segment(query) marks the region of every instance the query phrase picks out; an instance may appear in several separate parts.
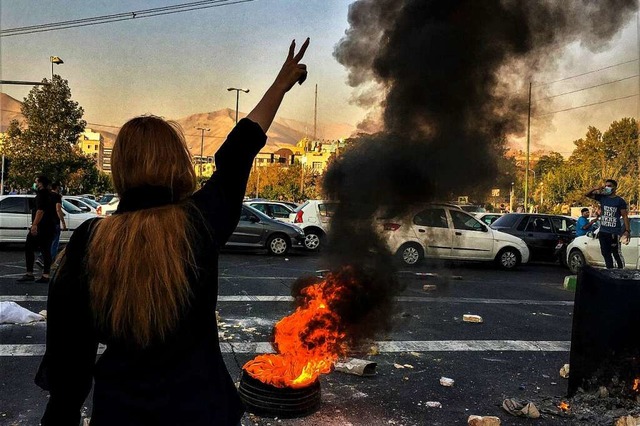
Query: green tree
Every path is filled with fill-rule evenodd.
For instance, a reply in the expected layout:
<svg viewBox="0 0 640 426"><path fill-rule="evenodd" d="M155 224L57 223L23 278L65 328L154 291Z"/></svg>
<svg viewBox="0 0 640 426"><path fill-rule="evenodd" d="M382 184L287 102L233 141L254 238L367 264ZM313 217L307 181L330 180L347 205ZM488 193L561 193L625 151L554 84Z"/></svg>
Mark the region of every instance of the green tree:
<svg viewBox="0 0 640 426"><path fill-rule="evenodd" d="M84 111L71 97L71 92L67 81L54 74L52 81L42 80L49 85L35 86L24 100L21 110L25 120L24 126L15 120L10 123L3 147L4 154L12 160L12 168L8 177L9 184L28 188L37 174L44 174L54 180L65 182L70 174L87 165L81 153L73 148L87 123L82 119Z"/></svg>
<svg viewBox="0 0 640 426"><path fill-rule="evenodd" d="M560 153L556 152L552 152L547 155L543 155L541 156L533 169L538 177L542 178L545 174L555 170L563 166L564 162L564 158Z"/></svg>

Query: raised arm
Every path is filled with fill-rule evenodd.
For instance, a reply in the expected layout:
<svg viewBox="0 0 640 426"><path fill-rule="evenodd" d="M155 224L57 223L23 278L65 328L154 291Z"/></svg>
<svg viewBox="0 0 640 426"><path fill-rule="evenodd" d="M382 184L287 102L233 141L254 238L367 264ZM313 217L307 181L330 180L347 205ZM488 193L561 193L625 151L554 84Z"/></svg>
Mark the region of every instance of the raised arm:
<svg viewBox="0 0 640 426"><path fill-rule="evenodd" d="M587 197L593 199L597 199L597 196L601 194L601 191L605 188L603 187L596 187L585 193L586 198Z"/></svg>
<svg viewBox="0 0 640 426"><path fill-rule="evenodd" d="M306 65L300 63L309 44L309 38L307 38L297 54L295 54L295 39L291 43L287 57L282 67L275 80L252 111L247 116L247 118L257 123L262 129L266 133L269 128L282 101L285 95L293 86L297 81L301 84L306 78L307 74Z"/></svg>

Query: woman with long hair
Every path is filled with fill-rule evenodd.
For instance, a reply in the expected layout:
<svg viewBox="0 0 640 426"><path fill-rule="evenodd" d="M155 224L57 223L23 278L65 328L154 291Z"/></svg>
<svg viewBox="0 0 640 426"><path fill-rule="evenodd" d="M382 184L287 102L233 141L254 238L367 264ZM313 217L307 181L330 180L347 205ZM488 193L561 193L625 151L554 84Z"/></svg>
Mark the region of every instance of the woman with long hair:
<svg viewBox="0 0 640 426"><path fill-rule="evenodd" d="M266 141L266 134L285 95L297 81L302 82L306 76L306 66L300 63L309 42L308 38L296 55L295 40L277 77L255 108L233 129L215 156L216 171L203 187L196 192L196 176L184 138L178 125L153 116L137 117L126 123L117 136L112 155L112 174L114 185L121 198L117 212L109 218L87 221L74 232L49 290L46 351L35 382L51 394L41 425L78 426L80 410L94 382L92 425L238 425L244 410L223 360L219 345L215 313L218 287L218 253L237 225L248 178L254 158ZM98 343L106 344L104 352L96 362Z"/></svg>

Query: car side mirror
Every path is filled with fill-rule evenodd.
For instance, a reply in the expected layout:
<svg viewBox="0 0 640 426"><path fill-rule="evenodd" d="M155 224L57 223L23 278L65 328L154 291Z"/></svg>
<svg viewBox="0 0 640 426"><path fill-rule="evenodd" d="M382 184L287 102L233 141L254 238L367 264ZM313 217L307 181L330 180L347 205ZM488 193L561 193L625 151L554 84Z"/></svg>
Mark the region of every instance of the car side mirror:
<svg viewBox="0 0 640 426"><path fill-rule="evenodd" d="M260 221L258 217L252 215L249 220L250 220L250 222L254 223L258 223Z"/></svg>
<svg viewBox="0 0 640 426"><path fill-rule="evenodd" d="M483 224L482 227L482 232L488 232L488 226Z"/></svg>

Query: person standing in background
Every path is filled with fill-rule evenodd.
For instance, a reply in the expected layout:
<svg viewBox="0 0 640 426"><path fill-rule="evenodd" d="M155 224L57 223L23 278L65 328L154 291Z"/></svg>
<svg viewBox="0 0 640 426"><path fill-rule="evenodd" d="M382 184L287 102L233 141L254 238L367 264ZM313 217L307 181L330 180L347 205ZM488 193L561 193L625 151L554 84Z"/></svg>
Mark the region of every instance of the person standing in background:
<svg viewBox="0 0 640 426"><path fill-rule="evenodd" d="M620 237L625 235L628 242L630 234L630 222L628 216L628 210L626 201L622 198L616 195L618 183L612 179L607 179L603 187L594 188L585 194L586 196L600 202L600 229L598 235L601 251L605 262L606 268L610 269L614 267L613 260L615 259L618 268L624 268L624 260L620 252Z"/></svg>
<svg viewBox="0 0 640 426"><path fill-rule="evenodd" d="M598 227L594 224L599 220L599 215L590 220L589 219L590 212L588 208L583 208L581 211L581 215L577 222L576 227L576 237L587 235L587 233L595 231Z"/></svg>
<svg viewBox="0 0 640 426"><path fill-rule="evenodd" d="M57 216L49 188L50 180L45 176L42 175L37 177L35 184L37 189L37 194L35 198L35 206L32 216L32 224L26 239L25 249L26 271L25 275L17 280L21 282L34 281L38 283L47 283L49 280L49 274L52 261L51 254L51 247L55 232L55 225ZM36 280L33 273L35 257L35 252L39 249L43 255L43 272L41 277Z"/></svg>

